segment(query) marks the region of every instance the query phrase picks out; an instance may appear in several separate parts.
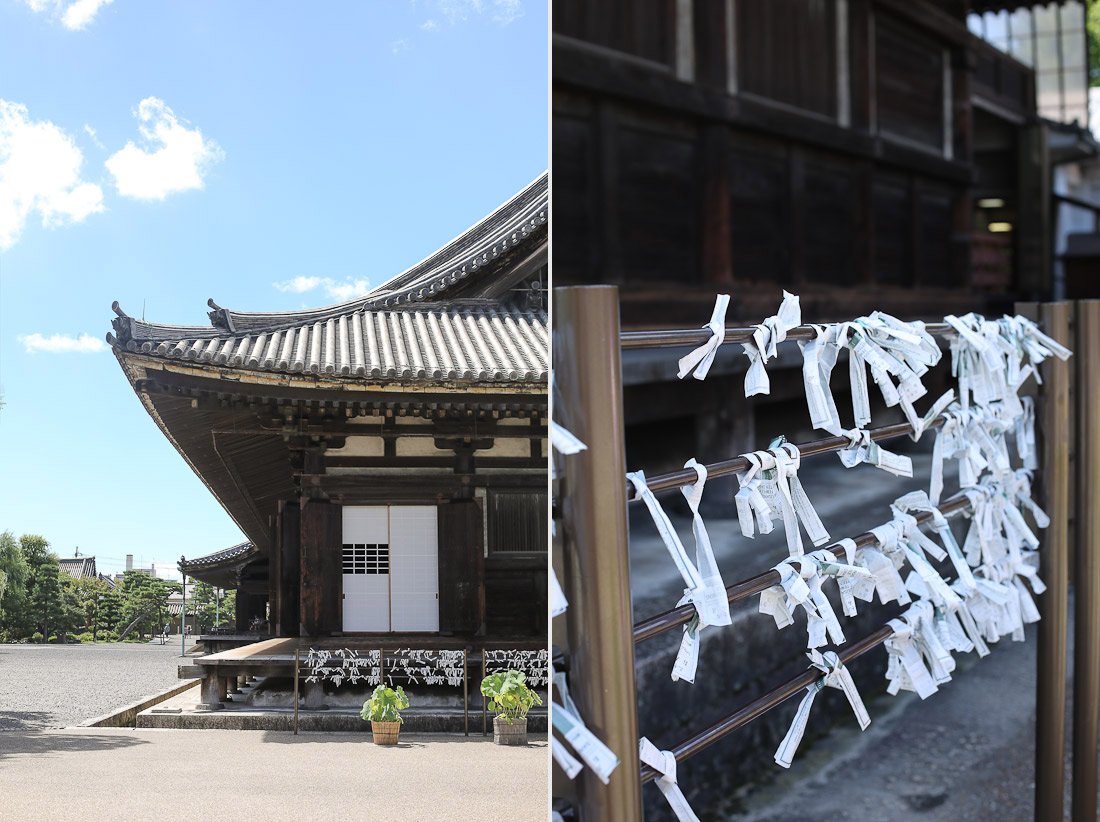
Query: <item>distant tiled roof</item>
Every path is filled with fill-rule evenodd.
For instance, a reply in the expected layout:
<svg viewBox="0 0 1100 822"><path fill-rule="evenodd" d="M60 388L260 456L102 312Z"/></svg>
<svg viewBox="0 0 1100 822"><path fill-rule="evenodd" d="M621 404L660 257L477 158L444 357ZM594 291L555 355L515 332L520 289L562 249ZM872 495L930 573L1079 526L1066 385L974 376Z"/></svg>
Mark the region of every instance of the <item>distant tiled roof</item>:
<svg viewBox="0 0 1100 822"><path fill-rule="evenodd" d="M65 557L59 559L60 570L74 579L89 578L94 578L97 576L95 558L88 556L81 557Z"/></svg>
<svg viewBox="0 0 1100 822"><path fill-rule="evenodd" d="M525 312L498 304L479 301L467 304L423 305L416 308L382 311L353 311L323 321L249 334L220 333L152 339L111 340L129 351L171 359L202 362L249 370L365 377L382 381L412 382L417 381L504 383L545 382L549 360L549 337L545 312Z"/></svg>

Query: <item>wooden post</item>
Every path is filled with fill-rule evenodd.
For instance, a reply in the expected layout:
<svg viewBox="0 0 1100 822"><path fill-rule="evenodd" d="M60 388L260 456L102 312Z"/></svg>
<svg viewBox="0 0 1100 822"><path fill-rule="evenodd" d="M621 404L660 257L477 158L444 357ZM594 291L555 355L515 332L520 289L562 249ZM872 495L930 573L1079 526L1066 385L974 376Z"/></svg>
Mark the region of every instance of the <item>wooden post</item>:
<svg viewBox="0 0 1100 822"><path fill-rule="evenodd" d="M279 636L298 636L300 631L300 540L301 536L300 507L297 501L288 501L281 504L279 519L278 550L280 557L278 565L280 594L278 602L277 631Z"/></svg>
<svg viewBox="0 0 1100 822"><path fill-rule="evenodd" d="M341 629L341 596L342 591L341 562L342 507L324 500L309 499L302 505L300 520L300 594L301 634L305 636L318 636L329 635Z"/></svg>
<svg viewBox="0 0 1100 822"><path fill-rule="evenodd" d="M1068 586L1069 450L1070 443L1069 404L1070 363L1051 357L1041 368L1043 383L1037 406L1037 439L1041 454L1041 474L1038 485L1043 508L1050 517L1050 524L1043 535L1040 575L1048 587L1037 599L1042 618L1038 626L1035 753L1035 821L1063 819L1065 767L1064 762L1068 619ZM1042 323L1044 332L1072 349L1069 330L1070 308L1069 303L1017 304L1017 313Z"/></svg>
<svg viewBox="0 0 1100 822"><path fill-rule="evenodd" d="M554 297L556 381L555 418L587 445L587 450L562 460L563 586L570 607L565 616L567 636L560 643L569 655L570 690L586 724L621 760L606 786L586 767L575 781L584 819L629 822L642 819L628 541L618 288L611 286L554 288Z"/></svg>
<svg viewBox="0 0 1100 822"><path fill-rule="evenodd" d="M1100 505L1096 504L1095 494L1100 487L1100 371L1100 300L1083 300L1076 303L1075 342L1077 413L1077 495L1075 514L1078 525L1075 558L1073 765L1072 817L1075 822L1093 822L1097 817L1097 775L1100 722Z"/></svg>

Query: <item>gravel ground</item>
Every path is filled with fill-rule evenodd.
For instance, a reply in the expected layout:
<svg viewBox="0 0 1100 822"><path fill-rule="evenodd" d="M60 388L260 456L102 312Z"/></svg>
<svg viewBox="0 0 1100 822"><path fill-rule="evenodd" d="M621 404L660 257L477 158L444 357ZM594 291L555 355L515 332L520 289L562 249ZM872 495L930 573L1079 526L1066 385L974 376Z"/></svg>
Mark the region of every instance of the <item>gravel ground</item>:
<svg viewBox="0 0 1100 822"><path fill-rule="evenodd" d="M165 644L31 645L0 645L0 731L70 727L88 719L104 714L178 683L177 668L180 658L180 646L178 638Z"/></svg>

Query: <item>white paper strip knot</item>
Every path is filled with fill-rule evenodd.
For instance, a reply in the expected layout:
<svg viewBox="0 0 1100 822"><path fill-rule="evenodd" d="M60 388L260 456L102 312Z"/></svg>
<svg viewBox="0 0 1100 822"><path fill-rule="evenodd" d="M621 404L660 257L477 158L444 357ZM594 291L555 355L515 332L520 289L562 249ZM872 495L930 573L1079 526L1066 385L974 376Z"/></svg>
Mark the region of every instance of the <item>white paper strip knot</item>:
<svg viewBox="0 0 1100 822"><path fill-rule="evenodd" d="M698 380L705 379L714 360L718 349L724 340L725 324L725 316L730 300L730 295L718 293L710 322L705 326L710 328L712 335L708 341L679 360L678 378L682 379L694 369L693 376Z"/></svg>
<svg viewBox="0 0 1100 822"><path fill-rule="evenodd" d="M837 452L840 460L846 468L852 468L861 463L865 462L897 476L909 478L913 477L913 465L910 457L889 452L871 439L871 434L868 430L850 429L839 434L848 438L850 443L848 447Z"/></svg>
<svg viewBox="0 0 1100 822"><path fill-rule="evenodd" d="M866 729L871 721L850 673L835 652L829 650L823 654L812 650L809 655L812 667L823 671L823 677L808 686L787 733L775 753L775 762L782 767L789 768L804 734L808 721L810 710L818 692L827 687L837 688L844 692L855 715L861 731Z"/></svg>
<svg viewBox="0 0 1100 822"><path fill-rule="evenodd" d="M677 782L676 760L671 751L660 750L646 738L642 737L639 742L639 755L641 760L658 772L657 784L679 822L699 822L698 818L692 810Z"/></svg>
<svg viewBox="0 0 1100 822"><path fill-rule="evenodd" d="M551 716L553 728L558 731L604 784L608 784L609 778L619 763L619 758L585 726L578 710L569 693L565 676L562 672L553 671L553 683L561 698L561 703L553 702ZM576 760L570 757L558 762L567 774L572 770L571 779L579 770L572 765Z"/></svg>
<svg viewBox="0 0 1100 822"><path fill-rule="evenodd" d="M777 314L767 318L755 327L751 342L744 343L742 347L750 362L745 379L745 397L770 393L770 382L764 366L766 362L777 354L777 344L785 340L788 332L801 324L801 313L798 297L784 291L784 297Z"/></svg>

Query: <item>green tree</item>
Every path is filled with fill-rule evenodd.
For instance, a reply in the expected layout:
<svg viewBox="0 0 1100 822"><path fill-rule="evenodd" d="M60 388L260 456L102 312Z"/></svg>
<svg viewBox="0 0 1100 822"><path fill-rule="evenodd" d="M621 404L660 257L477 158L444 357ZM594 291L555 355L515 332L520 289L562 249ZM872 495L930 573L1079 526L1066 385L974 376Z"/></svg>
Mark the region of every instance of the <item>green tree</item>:
<svg viewBox="0 0 1100 822"><path fill-rule="evenodd" d="M1089 86L1100 86L1100 4L1094 0L1089 0L1087 7L1086 20L1087 43L1089 59Z"/></svg>
<svg viewBox="0 0 1100 822"><path fill-rule="evenodd" d="M48 640L52 630L62 634L70 629L75 597L66 594L57 556L50 551L48 541L40 535L23 535L20 539L20 547L29 568L27 595L30 619L37 631L41 633L44 640Z"/></svg>
<svg viewBox="0 0 1100 822"><path fill-rule="evenodd" d="M220 590L221 598L219 603L217 598L220 591L207 583L200 581L195 581L188 606L189 612L196 614L197 621L200 631L233 624L235 611L235 591Z"/></svg>
<svg viewBox="0 0 1100 822"><path fill-rule="evenodd" d="M93 641L97 640L100 627L109 627L101 624L103 600L109 590L107 583L99 577L84 577L73 582L81 613L82 625L85 632L90 631L93 635Z"/></svg>
<svg viewBox="0 0 1100 822"><path fill-rule="evenodd" d="M167 601L172 592L179 591L179 584L154 578L137 571L128 571L124 575L119 591L120 597L119 622L120 640L128 629L138 631L139 637L143 638L146 632L152 634L159 631L165 623L167 614Z"/></svg>
<svg viewBox="0 0 1100 822"><path fill-rule="evenodd" d="M58 568L58 576L60 587L60 595L56 610L52 616L52 630L56 633L60 641L64 641L68 633L78 629L83 623L84 615L79 593L75 580L64 573Z"/></svg>
<svg viewBox="0 0 1100 822"><path fill-rule="evenodd" d="M0 536L0 573L6 579L4 589L0 594L0 633L10 638L23 638L30 635L32 628L29 618L27 600L27 586L30 570L19 543L10 532L3 532Z"/></svg>
<svg viewBox="0 0 1100 822"><path fill-rule="evenodd" d="M100 597L98 607L99 625L101 630L107 630L116 633L120 632L126 625L120 625L122 614L122 605L121 594L116 587L107 586L105 593Z"/></svg>

